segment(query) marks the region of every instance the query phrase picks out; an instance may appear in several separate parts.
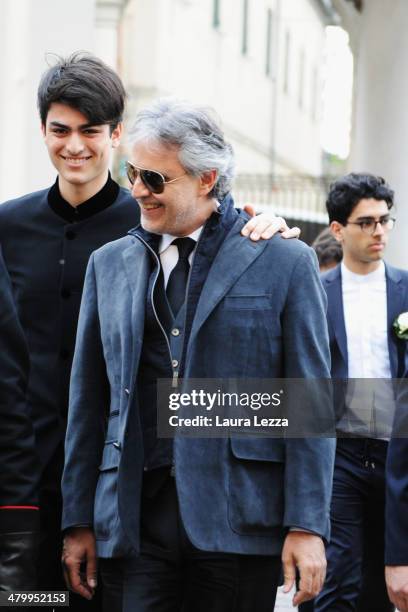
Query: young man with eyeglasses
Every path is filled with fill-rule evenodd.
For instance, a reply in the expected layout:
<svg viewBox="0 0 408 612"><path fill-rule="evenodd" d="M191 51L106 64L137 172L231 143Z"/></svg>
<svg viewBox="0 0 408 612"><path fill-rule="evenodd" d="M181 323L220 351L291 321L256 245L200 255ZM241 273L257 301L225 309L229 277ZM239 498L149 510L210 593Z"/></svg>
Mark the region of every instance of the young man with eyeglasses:
<svg viewBox="0 0 408 612"><path fill-rule="evenodd" d="M77 52L65 59L60 58L43 74L38 91L38 104L44 141L51 160L58 173L56 181L51 187L5 203L0 206L0 237L6 265L12 281L18 313L28 341L30 357L28 396L36 437L41 469L40 501L41 511L41 554L38 564L39 588L49 590L65 588L60 565L61 551L61 506L60 483L64 456L63 445L65 433L69 383L79 310L86 267L92 251L111 241L123 236L140 222L139 208L127 189L121 188L110 176L109 168L112 150L120 144L125 97L125 92L119 76L100 60L90 54ZM254 218L249 226L252 239L267 238L286 226L282 219L266 215ZM85 600L71 596L71 609L80 609L87 604ZM162 189L161 178L156 176L154 189ZM297 235L297 231L286 233L286 237ZM94 610L98 609L98 601L93 601Z"/></svg>
<svg viewBox="0 0 408 612"><path fill-rule="evenodd" d="M402 377L405 368L406 342L397 338L392 324L400 313L408 310L408 273L385 264L383 258L387 243L395 221L392 212L394 193L382 178L368 174L352 173L337 180L331 186L327 201L331 232L342 246L343 260L337 267L321 276L328 298L328 321L332 362L331 371L333 378L348 381L346 391L334 394L342 399L336 405L338 416L337 429L338 433L331 512L331 539L327 551L328 566L325 584L314 605L314 611L359 610L363 612L383 612L394 609L387 596L384 577L385 462L393 418L394 400L391 384L382 380ZM372 379L366 382L354 379Z"/></svg>

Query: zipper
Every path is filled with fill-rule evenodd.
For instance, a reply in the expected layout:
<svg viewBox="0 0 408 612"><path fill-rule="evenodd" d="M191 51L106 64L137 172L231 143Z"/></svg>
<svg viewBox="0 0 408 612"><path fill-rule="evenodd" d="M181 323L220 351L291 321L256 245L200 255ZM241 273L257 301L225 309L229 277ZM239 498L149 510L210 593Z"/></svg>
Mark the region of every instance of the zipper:
<svg viewBox="0 0 408 612"><path fill-rule="evenodd" d="M171 365L173 373L172 382L172 388L177 388L178 384L178 371L173 370L172 363L173 362L170 344L166 333L157 314L154 302L154 291L160 271L160 262L158 257L154 250L139 236L135 234L135 237L139 239L152 254L156 262L157 268L156 274L155 278L153 282L151 294L151 301L153 310L155 317L164 336L168 350Z"/></svg>
<svg viewBox="0 0 408 612"><path fill-rule="evenodd" d="M157 272L152 286L151 301L154 314L157 321L166 341L173 373L172 380L172 388L178 388L178 379L179 371L173 370L172 362L173 360L170 344L166 333L157 314L153 297L154 291L158 277L160 273L160 260L155 252L146 242L143 238L136 234L131 234L142 242L148 250L152 253L157 265ZM191 264L187 280L186 289L186 296L188 292L192 270L192 266ZM196 244L195 253L202 238L204 229L203 229ZM187 315L187 308L186 310L184 320L184 328L185 330ZM181 364L179 363L179 369ZM180 355L181 360L182 355Z"/></svg>

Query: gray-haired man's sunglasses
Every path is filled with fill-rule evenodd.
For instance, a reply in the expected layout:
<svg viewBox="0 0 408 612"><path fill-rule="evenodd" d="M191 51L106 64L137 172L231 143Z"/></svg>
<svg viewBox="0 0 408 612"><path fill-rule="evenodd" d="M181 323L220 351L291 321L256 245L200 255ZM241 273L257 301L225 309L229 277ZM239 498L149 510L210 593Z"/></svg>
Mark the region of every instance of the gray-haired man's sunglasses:
<svg viewBox="0 0 408 612"><path fill-rule="evenodd" d="M139 176L146 188L151 192L155 194L159 194L163 193L166 184L172 183L182 178L186 173L174 179L166 181L164 176L160 173L156 171L143 168L136 166L128 160L126 163L126 168L127 176L132 186Z"/></svg>

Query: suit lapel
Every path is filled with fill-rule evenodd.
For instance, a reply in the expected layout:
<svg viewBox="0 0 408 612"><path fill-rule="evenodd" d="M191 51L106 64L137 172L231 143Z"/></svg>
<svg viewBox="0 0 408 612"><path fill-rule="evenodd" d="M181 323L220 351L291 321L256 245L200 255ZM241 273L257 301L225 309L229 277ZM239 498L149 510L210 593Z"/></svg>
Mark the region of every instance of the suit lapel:
<svg viewBox="0 0 408 612"><path fill-rule="evenodd" d="M213 310L244 272L259 256L268 244L267 240L255 242L241 236L240 232L247 219L238 218L226 239L223 243L211 267L201 293L193 323L189 343L190 344L201 327Z"/></svg>
<svg viewBox="0 0 408 612"><path fill-rule="evenodd" d="M338 346L341 354L347 369L348 369L347 337L346 335L344 314L342 288L341 275L341 270L340 265L333 271L333 277L325 281L327 297L328 297L328 315Z"/></svg>
<svg viewBox="0 0 408 612"><path fill-rule="evenodd" d="M387 303L387 319L388 341L388 346L390 363L391 375L394 379L398 377L398 347L397 340L392 325L397 316L403 311L404 295L404 287L402 282L401 284L401 276L398 270L387 265L386 266L386 281Z"/></svg>
<svg viewBox="0 0 408 612"><path fill-rule="evenodd" d="M132 298L132 305L131 310L127 313L130 318L127 329L131 329L131 338L129 338L132 354L128 356L128 362L130 366L130 389L134 389L139 358L143 341L145 310L146 292L148 289L148 284L151 266L150 257L145 247L141 245L137 239L133 238L134 242L122 253L122 258L128 283Z"/></svg>

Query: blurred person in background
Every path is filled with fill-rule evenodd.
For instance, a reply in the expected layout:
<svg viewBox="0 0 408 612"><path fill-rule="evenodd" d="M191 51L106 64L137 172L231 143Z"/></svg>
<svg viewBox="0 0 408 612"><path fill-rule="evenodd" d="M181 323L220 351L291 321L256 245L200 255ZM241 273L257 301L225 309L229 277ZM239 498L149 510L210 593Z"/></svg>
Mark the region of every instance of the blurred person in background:
<svg viewBox="0 0 408 612"><path fill-rule="evenodd" d="M0 491L0 590L9 591L36 589L36 568L39 524L38 485L39 471L36 457L34 435L26 399L26 390L29 366L28 353L23 331L19 322L13 300L11 285L0 248Z"/></svg>
<svg viewBox="0 0 408 612"><path fill-rule="evenodd" d="M38 564L39 581L38 588L45 590L65 589L61 568L61 504L60 483L64 458L63 445L65 434L69 384L79 310L86 267L91 253L106 243L123 236L140 222L139 208L127 189L122 188L112 178L109 171L112 150L121 142L125 92L119 76L99 59L88 53L78 52L65 59L60 57L44 74L38 87L38 106L44 140L50 159L58 173L55 183L43 190L6 202L0 206L0 241L3 246L4 258L12 283L19 318L28 343L30 359L30 373L28 385L28 401L35 431L37 451L40 463L41 553ZM277 231L288 229L283 221L261 215L253 220L249 233L251 238L268 237ZM100 609L97 597L91 603L73 594L70 604L71 609ZM285 236L297 235L297 230Z"/></svg>
<svg viewBox="0 0 408 612"><path fill-rule="evenodd" d="M315 251L317 256L320 270L323 273L337 266L342 261L342 248L340 243L334 237L329 228L324 228L318 235L311 245Z"/></svg>

